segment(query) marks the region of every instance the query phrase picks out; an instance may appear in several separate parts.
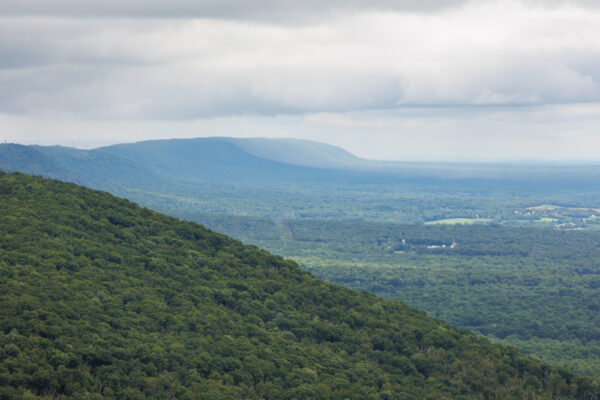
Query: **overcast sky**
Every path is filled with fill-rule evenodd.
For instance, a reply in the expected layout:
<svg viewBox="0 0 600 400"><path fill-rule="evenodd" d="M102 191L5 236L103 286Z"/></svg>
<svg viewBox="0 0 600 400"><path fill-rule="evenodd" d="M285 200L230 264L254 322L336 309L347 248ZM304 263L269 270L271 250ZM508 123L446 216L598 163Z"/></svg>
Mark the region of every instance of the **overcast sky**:
<svg viewBox="0 0 600 400"><path fill-rule="evenodd" d="M72 145L87 148L110 143L174 137L226 136L297 137L333 143L363 157L404 160L511 160L536 159L600 161L600 8L597 1L507 0L447 1L429 0L385 1L335 0L179 1L147 0L0 0L0 139L7 142Z"/></svg>

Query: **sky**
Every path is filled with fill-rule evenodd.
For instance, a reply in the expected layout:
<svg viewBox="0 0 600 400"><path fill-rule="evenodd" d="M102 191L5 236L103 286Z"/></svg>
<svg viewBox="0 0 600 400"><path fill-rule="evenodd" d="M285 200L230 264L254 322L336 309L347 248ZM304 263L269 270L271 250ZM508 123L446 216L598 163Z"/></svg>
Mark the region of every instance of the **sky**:
<svg viewBox="0 0 600 400"><path fill-rule="evenodd" d="M539 160L600 161L600 2L581 0L405 0L319 0L236 0L102 0L0 0L0 141L28 144L58 144L86 148L116 143L165 138L214 136L303 138L338 145L359 156L376 159L474 161Z"/></svg>

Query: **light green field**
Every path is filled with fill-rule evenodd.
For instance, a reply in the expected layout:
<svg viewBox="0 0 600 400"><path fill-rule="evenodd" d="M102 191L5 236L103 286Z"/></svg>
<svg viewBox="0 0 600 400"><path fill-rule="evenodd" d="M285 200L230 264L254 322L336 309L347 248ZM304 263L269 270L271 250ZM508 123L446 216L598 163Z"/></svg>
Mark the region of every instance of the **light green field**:
<svg viewBox="0 0 600 400"><path fill-rule="evenodd" d="M425 222L426 225L441 224L464 224L487 223L493 221L488 218L450 218L448 219L443 219Z"/></svg>
<svg viewBox="0 0 600 400"><path fill-rule="evenodd" d="M538 220L534 221L537 222L557 222L558 220L559 219L548 217L543 217Z"/></svg>

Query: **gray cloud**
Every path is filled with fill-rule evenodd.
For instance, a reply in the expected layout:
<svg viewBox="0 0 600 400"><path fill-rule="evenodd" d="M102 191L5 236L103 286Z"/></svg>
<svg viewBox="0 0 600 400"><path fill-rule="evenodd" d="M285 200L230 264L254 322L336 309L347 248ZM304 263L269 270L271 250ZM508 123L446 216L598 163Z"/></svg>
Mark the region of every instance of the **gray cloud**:
<svg viewBox="0 0 600 400"><path fill-rule="evenodd" d="M126 1L112 0L95 1L85 0L21 0L14 2L3 0L0 4L0 14L16 16L55 16L78 17L140 17L163 18L214 18L259 20L275 22L288 22L299 20L328 17L333 13L342 12L371 11L399 11L432 12L458 6L466 2L466 0L333 0L326 1L314 0L299 1L293 0L264 0L250 1L228 0L175 0L171 1L153 0L130 0Z"/></svg>
<svg viewBox="0 0 600 400"><path fill-rule="evenodd" d="M251 1L229 0L174 0L170 1L156 0L105 0L101 1L87 0L0 0L0 15L11 16L103 17L112 18L122 17L131 18L215 18L243 20L266 21L273 23L295 23L330 18L333 14L363 12L384 12L391 11L425 13L432 13L472 4L480 4L497 0L315 0L257 0ZM595 0L519 0L523 4L550 8L566 6L598 8L600 4Z"/></svg>
<svg viewBox="0 0 600 400"><path fill-rule="evenodd" d="M287 26L208 19L92 19L33 17L2 17L0 23L0 112L21 114L46 113L85 115L101 118L144 118L189 119L221 115L335 112L421 106L461 106L533 105L600 101L600 17L600 12L573 8L554 10L512 2L510 8L499 2L448 11L442 16L432 14L420 15L392 12L349 15L306 26Z"/></svg>

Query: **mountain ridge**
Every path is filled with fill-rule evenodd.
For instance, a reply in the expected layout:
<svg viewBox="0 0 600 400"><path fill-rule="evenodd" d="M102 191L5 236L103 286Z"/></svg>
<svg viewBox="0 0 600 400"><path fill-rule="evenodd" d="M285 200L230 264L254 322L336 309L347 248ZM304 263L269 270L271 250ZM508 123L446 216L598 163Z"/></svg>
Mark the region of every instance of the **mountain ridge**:
<svg viewBox="0 0 600 400"><path fill-rule="evenodd" d="M376 162L358 157L344 149L337 146L309 140L286 138L225 138L249 153L258 157L294 165L318 168L345 169L354 169L371 166Z"/></svg>
<svg viewBox="0 0 600 400"><path fill-rule="evenodd" d="M23 146L41 151L49 157L58 156L63 157L69 153L74 158L80 158L82 154L109 153L113 155L127 155L133 161L140 161L140 157L144 157L142 150L149 151L159 159L168 160L156 152L156 148L162 146L164 151L177 149L188 155L180 158L191 158L190 150L195 149L199 154L210 157L222 167L230 168L236 164L235 157L256 163L262 163L264 167L263 175L282 169L300 175L312 172L326 173L331 172L343 173L393 176L406 178L479 179L506 179L521 180L560 178L569 181L571 177L561 178L564 173L589 175L591 170L595 175L600 174L600 168L595 164L576 165L570 164L558 165L551 163L524 163L440 162L390 161L372 160L359 157L338 146L303 139L281 138L243 138L214 136L210 137L147 140L133 143L122 143L85 150L59 146L51 146L0 144L5 150L0 152L0 161L6 170L11 170L12 166L6 155L6 148L10 146ZM147 168L152 165L157 168L156 160L145 159ZM224 160L225 155L234 156ZM168 162L161 167L169 167Z"/></svg>

